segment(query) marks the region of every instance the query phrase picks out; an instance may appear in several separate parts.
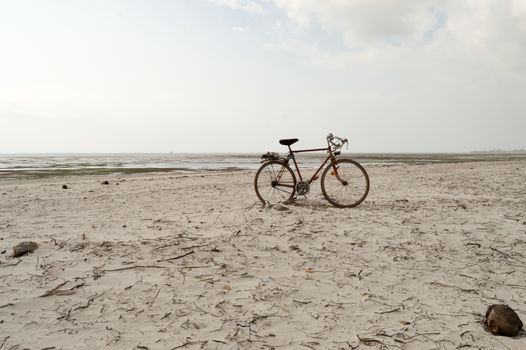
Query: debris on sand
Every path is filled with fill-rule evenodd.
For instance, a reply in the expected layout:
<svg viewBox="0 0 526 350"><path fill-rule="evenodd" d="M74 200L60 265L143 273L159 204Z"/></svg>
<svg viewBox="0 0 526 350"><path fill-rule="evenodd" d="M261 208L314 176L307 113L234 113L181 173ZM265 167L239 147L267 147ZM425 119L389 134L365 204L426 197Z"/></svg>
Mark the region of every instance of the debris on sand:
<svg viewBox="0 0 526 350"><path fill-rule="evenodd" d="M106 181L101 182L102 185L109 185L109 181L105 180Z"/></svg>
<svg viewBox="0 0 526 350"><path fill-rule="evenodd" d="M291 209L283 205L279 204L276 204L272 206L272 208L278 211L283 211L283 212L287 211L291 211L289 210Z"/></svg>
<svg viewBox="0 0 526 350"><path fill-rule="evenodd" d="M495 335L502 335L510 337L514 337L518 335L519 331L523 328L523 324L519 317L514 310L507 305L503 304L496 304L488 307L486 314L485 324L490 332Z"/></svg>
<svg viewBox="0 0 526 350"><path fill-rule="evenodd" d="M30 241L26 241L28 242L24 242L20 243L13 248L13 255L14 257L18 257L26 254L32 252L38 248L38 244L36 242Z"/></svg>

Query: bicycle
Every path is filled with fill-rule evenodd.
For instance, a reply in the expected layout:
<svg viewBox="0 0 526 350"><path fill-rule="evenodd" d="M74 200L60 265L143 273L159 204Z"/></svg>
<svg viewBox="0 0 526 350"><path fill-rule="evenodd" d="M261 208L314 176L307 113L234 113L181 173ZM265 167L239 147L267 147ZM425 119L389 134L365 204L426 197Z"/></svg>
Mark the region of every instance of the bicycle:
<svg viewBox="0 0 526 350"><path fill-rule="evenodd" d="M296 150L291 150L291 145L297 142L297 138L279 140L280 144L288 147L289 151L285 157L281 157L276 153L268 152L262 156L262 164L255 174L254 186L257 196L264 205L282 202L286 203L294 200L296 195L304 196L309 192L311 184L318 179L318 175L324 166L329 162L321 176L321 189L324 197L332 205L339 208L348 208L357 206L364 201L368 194L370 185L369 177L362 165L352 159L344 158L335 158L341 154L341 149L349 140L328 134L327 139L327 147L323 148ZM312 152L325 151L329 154L318 169L307 182L303 178L294 155L298 153ZM300 181L297 181L295 174L289 165L291 159Z"/></svg>

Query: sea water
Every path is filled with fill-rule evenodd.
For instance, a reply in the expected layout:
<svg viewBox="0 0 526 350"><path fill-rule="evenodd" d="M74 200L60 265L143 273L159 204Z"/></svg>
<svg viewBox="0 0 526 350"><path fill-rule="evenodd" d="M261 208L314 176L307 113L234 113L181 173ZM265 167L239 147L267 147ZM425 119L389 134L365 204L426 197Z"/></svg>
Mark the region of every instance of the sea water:
<svg viewBox="0 0 526 350"><path fill-rule="evenodd" d="M0 154L0 178L56 176L71 175L84 175L104 173L129 173L178 171L183 172L210 171L232 171L255 170L260 166L261 154L198 154L159 153L155 154ZM462 154L344 154L340 156L355 159L364 165L387 166L397 164L417 164L480 161L519 159L526 159L526 153L466 153ZM322 151L317 153L298 154L297 159L300 166L306 168L316 168L322 163L326 156Z"/></svg>

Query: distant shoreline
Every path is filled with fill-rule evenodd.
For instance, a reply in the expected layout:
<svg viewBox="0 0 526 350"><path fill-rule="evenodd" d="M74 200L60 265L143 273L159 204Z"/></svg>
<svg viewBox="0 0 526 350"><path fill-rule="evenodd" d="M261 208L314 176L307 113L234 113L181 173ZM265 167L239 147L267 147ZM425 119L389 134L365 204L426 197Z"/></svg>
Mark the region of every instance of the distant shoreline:
<svg viewBox="0 0 526 350"><path fill-rule="evenodd" d="M525 154L526 156L526 151L525 149L513 150L509 151L496 149L497 150L481 151L472 151L469 153L480 154Z"/></svg>

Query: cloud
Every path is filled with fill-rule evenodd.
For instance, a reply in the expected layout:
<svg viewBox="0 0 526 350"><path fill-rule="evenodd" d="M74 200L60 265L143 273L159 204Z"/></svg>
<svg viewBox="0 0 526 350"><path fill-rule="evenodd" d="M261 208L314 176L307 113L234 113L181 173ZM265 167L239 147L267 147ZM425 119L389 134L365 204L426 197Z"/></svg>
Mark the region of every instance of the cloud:
<svg viewBox="0 0 526 350"><path fill-rule="evenodd" d="M495 64L504 64L516 69L526 70L526 62L524 58L526 54L526 8L523 1L503 0L466 1L458 2L449 2L447 8L449 15L447 25L445 29L450 41L458 42L466 54L490 59Z"/></svg>
<svg viewBox="0 0 526 350"><path fill-rule="evenodd" d="M300 30L314 25L318 25L327 32L340 34L348 47L355 48L396 41L415 41L422 40L425 34L432 30L438 22L437 10L432 1L424 0L405 0L401 1L383 0L328 1L324 0L274 0L275 4L286 13L288 17Z"/></svg>
<svg viewBox="0 0 526 350"><path fill-rule="evenodd" d="M264 8L255 1L247 0L207 0L215 4L227 6L235 10L240 10L252 15L260 15L264 13Z"/></svg>
<svg viewBox="0 0 526 350"><path fill-rule="evenodd" d="M353 0L346 1L307 0L274 0L275 5L284 12L289 21L299 32L317 27L327 33L340 36L342 42L347 49L355 50L353 56L374 56L378 53L387 55L398 54L398 47L414 50L443 50L442 55L459 49L467 57L484 57L495 64L511 66L515 69L526 70L526 3L522 0Z"/></svg>

